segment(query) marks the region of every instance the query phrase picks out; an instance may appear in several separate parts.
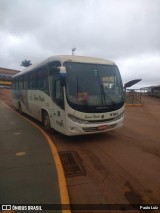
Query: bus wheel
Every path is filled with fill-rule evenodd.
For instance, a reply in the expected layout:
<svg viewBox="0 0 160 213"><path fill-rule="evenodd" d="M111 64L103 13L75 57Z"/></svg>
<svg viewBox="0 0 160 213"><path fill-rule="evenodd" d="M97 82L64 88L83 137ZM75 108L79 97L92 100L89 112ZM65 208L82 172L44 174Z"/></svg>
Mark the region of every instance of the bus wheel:
<svg viewBox="0 0 160 213"><path fill-rule="evenodd" d="M43 127L45 131L50 132L51 132L51 128L50 119L48 114L45 110L43 113Z"/></svg>
<svg viewBox="0 0 160 213"><path fill-rule="evenodd" d="M18 112L21 114L23 114L21 103L19 101L18 106Z"/></svg>

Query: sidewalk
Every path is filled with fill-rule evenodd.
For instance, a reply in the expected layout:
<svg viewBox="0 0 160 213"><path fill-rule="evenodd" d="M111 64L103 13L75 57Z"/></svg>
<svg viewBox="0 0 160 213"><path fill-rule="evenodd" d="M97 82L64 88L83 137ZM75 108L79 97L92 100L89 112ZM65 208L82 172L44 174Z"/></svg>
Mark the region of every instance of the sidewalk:
<svg viewBox="0 0 160 213"><path fill-rule="evenodd" d="M44 204L61 204L62 200L60 190L60 180L57 171L56 162L53 155L46 138L44 136L41 131L21 116L20 116L6 105L2 102L0 102L0 204L38 204L36 205ZM64 212L59 210L49 211L44 212Z"/></svg>

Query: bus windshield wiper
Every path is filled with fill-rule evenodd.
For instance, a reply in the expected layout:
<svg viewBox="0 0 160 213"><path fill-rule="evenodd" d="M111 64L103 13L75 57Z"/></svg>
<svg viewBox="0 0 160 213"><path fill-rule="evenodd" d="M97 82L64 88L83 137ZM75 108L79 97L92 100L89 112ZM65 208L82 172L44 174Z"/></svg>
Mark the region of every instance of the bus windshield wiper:
<svg viewBox="0 0 160 213"><path fill-rule="evenodd" d="M104 90L104 88L102 84L100 84L100 88L102 100L102 102L105 106L106 104L106 96Z"/></svg>

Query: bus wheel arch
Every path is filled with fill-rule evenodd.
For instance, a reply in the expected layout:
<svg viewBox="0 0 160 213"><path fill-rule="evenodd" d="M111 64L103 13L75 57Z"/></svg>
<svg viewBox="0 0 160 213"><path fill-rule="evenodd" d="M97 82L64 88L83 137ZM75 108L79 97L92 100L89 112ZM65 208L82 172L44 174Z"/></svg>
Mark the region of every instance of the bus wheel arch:
<svg viewBox="0 0 160 213"><path fill-rule="evenodd" d="M51 130L51 125L48 111L44 109L41 109L42 122L44 130L48 132L52 131Z"/></svg>

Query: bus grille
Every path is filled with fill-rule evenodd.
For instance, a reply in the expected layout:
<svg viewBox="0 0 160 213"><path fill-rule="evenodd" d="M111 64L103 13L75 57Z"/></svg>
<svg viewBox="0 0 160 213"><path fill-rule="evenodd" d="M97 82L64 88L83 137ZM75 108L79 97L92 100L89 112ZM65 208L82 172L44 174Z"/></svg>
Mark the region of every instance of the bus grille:
<svg viewBox="0 0 160 213"><path fill-rule="evenodd" d="M103 130L100 130L97 127L86 127L82 129L86 132L99 132L99 131L103 131ZM117 124L111 124L111 125L108 125L108 128L106 130L112 129L112 128L115 128L117 126ZM104 130L105 131L105 130Z"/></svg>
<svg viewBox="0 0 160 213"><path fill-rule="evenodd" d="M112 119L99 120L86 120L90 123L99 124L106 122L112 121L116 119L114 118L110 118Z"/></svg>

